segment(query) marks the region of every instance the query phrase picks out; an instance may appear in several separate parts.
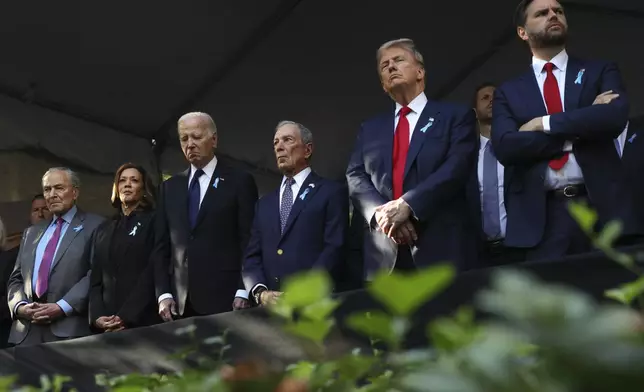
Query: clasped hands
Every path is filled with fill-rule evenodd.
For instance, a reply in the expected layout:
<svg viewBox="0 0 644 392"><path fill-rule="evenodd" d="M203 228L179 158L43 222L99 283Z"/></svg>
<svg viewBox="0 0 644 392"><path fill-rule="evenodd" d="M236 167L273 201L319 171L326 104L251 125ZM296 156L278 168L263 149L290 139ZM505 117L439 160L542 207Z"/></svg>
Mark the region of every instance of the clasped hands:
<svg viewBox="0 0 644 392"><path fill-rule="evenodd" d="M375 218L379 231L381 231L398 244L403 244L412 245L417 239L417 234L410 218L411 214L411 207L401 198L400 198L377 207L375 214Z"/></svg>
<svg viewBox="0 0 644 392"><path fill-rule="evenodd" d="M544 131L542 117L538 117L533 119L522 125L519 129L519 131ZM613 90L609 90L598 95L594 100L593 105L602 104L609 104L615 99L619 97L619 94L613 92Z"/></svg>
<svg viewBox="0 0 644 392"><path fill-rule="evenodd" d="M35 324L48 324L65 315L63 311L56 303L31 303L19 306L16 312L18 317L29 321Z"/></svg>
<svg viewBox="0 0 644 392"><path fill-rule="evenodd" d="M98 318L95 323L96 327L107 332L114 332L119 331L125 329L125 325L122 319L119 316L114 315L110 316L103 316Z"/></svg>

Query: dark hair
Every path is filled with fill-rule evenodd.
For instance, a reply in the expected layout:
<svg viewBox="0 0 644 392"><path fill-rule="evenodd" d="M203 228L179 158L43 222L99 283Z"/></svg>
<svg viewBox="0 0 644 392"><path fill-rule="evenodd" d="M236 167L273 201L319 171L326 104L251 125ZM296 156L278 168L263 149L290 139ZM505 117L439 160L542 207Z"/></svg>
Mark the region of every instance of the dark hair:
<svg viewBox="0 0 644 392"><path fill-rule="evenodd" d="M32 203L37 200L42 200L40 199L44 200L45 198L43 194L41 193L34 195L31 201Z"/></svg>
<svg viewBox="0 0 644 392"><path fill-rule="evenodd" d="M472 99L472 107L476 107L477 102L478 98L478 94L483 88L490 87L496 88L496 84L495 84L491 82L485 82L480 84L479 84L474 91Z"/></svg>
<svg viewBox="0 0 644 392"><path fill-rule="evenodd" d="M114 177L111 201L113 207L120 210L122 206L118 194L118 185L121 174L127 169L135 169L141 174L143 189L143 198L140 203L139 208L146 210L151 210L155 208L156 202L155 193L156 195L156 189L146 171L142 166L132 163L125 163L118 168Z"/></svg>
<svg viewBox="0 0 644 392"><path fill-rule="evenodd" d="M527 9L534 0L521 0L517 7L515 11L514 18L514 23L515 27L524 27L527 19Z"/></svg>

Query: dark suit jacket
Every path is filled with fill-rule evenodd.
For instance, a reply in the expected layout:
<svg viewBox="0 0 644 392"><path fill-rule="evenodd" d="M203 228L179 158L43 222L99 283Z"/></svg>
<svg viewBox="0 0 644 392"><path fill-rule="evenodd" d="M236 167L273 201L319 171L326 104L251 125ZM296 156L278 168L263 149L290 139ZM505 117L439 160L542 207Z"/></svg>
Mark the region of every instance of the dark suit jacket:
<svg viewBox="0 0 644 392"><path fill-rule="evenodd" d="M452 104L428 101L414 130L406 160L402 197L411 207L416 217L416 230L419 238L411 252L417 265L424 266L441 261L453 261L459 269L465 269L476 258L475 237L470 226L466 190L476 152L475 113L469 108ZM372 221L376 207L392 200L392 158L394 127L394 111L366 121L361 128L346 172L351 200L368 222ZM365 270L367 277L380 268L393 269L398 248L395 243L373 228L365 237Z"/></svg>
<svg viewBox="0 0 644 392"><path fill-rule="evenodd" d="M9 278L16 262L19 250L19 246L5 251L0 250L0 348L6 348L12 323L11 313L8 306L7 286Z"/></svg>
<svg viewBox="0 0 644 392"><path fill-rule="evenodd" d="M188 187L189 169L173 177L162 183L160 201L157 213L157 244L154 255L156 296L166 293L172 293L177 302L180 314L183 314L188 296L195 311L201 314L213 314L232 310L232 304L236 291L243 288L241 273L243 257L250 235L258 193L254 179L250 174L227 166L219 160L199 211L196 227L191 230L188 218ZM214 184L216 178L220 179L215 189Z"/></svg>
<svg viewBox="0 0 644 392"><path fill-rule="evenodd" d="M97 230L94 236L92 248L92 270L90 284L89 315L90 323L94 324L99 317L115 315L119 316L127 327L134 327L150 325L161 322L157 312L158 307L154 287L153 265L151 258L155 243L154 230L155 215L153 211L137 211L131 218L137 229L134 235L129 235L125 244L118 242L118 246L125 246L118 253L121 257L114 259L111 252L114 245L112 240L119 220L115 219L104 222Z"/></svg>
<svg viewBox="0 0 644 392"><path fill-rule="evenodd" d="M496 89L494 96L492 138L495 154L502 164L513 167L513 175L508 187L507 208L513 212L508 215L506 245L517 247L534 247L541 241L546 223L546 192L544 181L548 161L561 153L565 140L574 141L573 152L583 172L585 183L590 199L597 211L601 224L616 218L622 220L626 234L636 234L642 230L632 215L633 207L623 186L621 164L614 142L626 125L629 110L628 99L616 64L599 61L583 61L570 57L567 65L564 97L565 101L565 112L555 114L550 117L551 132L520 132L518 128L530 120L547 114L541 93L532 69L517 79L505 83ZM591 105L597 95L609 90L619 93L620 97L609 104ZM580 84L575 82L580 71L584 69Z"/></svg>
<svg viewBox="0 0 644 392"><path fill-rule="evenodd" d="M343 185L320 177L312 171L304 181L295 200L282 235L280 225L280 188L259 200L245 259L243 273L245 287L249 292L256 284L264 284L271 290L280 290L280 284L284 278L296 273L312 269L319 269L329 272L338 264L345 260L345 242L349 219L348 196Z"/></svg>
<svg viewBox="0 0 644 392"><path fill-rule="evenodd" d="M644 133L641 127L631 124L628 130L626 139L623 150L622 160L625 173L625 181L627 186L630 187L634 202L635 210L635 214L640 221L644 223Z"/></svg>
<svg viewBox="0 0 644 392"><path fill-rule="evenodd" d="M61 338L72 338L90 335L87 312L89 292L91 239L97 227L103 222L104 218L94 214L82 212L79 208L61 241L52 264L45 301L52 304L62 299L66 301L73 309L72 314L64 316L50 324L52 334ZM14 312L16 305L22 302L33 302L34 296L32 281L35 263L35 255L40 239L52 221L47 220L30 227L25 232L22 239L17 261L8 283L9 309L14 320L10 336L10 343L19 344L26 338L32 323L18 318Z"/></svg>

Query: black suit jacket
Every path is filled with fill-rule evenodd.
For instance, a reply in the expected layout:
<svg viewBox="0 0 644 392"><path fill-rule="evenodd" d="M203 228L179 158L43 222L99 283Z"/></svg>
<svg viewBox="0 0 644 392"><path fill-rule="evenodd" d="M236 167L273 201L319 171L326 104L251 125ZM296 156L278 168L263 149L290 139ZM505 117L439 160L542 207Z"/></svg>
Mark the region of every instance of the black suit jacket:
<svg viewBox="0 0 644 392"><path fill-rule="evenodd" d="M644 135L643 128L632 124L629 127L624 145L622 156L622 160L624 169L624 179L633 196L635 209L635 213L640 222L644 222Z"/></svg>
<svg viewBox="0 0 644 392"><path fill-rule="evenodd" d="M155 232L154 228L155 216L154 212L137 211L131 219L138 224L135 235L128 236L128 241L123 244L119 242L117 246L123 246L127 247L118 253L121 257L114 259L111 254L114 233L118 223L117 219L106 221L99 227L95 233L92 246L92 270L90 284L89 315L92 326L99 317L117 315L123 320L127 327L133 327L150 325L161 322L157 312L157 304L154 287L154 271L151 257L155 244L154 236Z"/></svg>
<svg viewBox="0 0 644 392"><path fill-rule="evenodd" d="M8 305L7 290L8 281L16 262L19 250L19 246L4 251L0 250L0 349L7 347L7 343L10 329L13 321L11 315Z"/></svg>
<svg viewBox="0 0 644 392"><path fill-rule="evenodd" d="M195 228L191 230L188 217L188 189L189 169L162 183L160 201L157 213L157 246L155 252L155 280L157 297L165 293L170 293L174 296L180 314L184 313L186 302L188 298L194 311L200 314L214 314L232 310L232 304L236 291L244 288L241 276L241 268L245 249L249 240L258 194L257 187L253 178L249 173L234 169L218 161L209 186L201 204Z"/></svg>

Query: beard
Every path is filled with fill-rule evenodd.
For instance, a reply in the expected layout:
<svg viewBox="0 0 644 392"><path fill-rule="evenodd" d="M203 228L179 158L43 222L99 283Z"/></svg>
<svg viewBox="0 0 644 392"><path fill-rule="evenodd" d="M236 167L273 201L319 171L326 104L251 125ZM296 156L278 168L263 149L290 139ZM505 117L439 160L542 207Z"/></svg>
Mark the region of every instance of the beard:
<svg viewBox="0 0 644 392"><path fill-rule="evenodd" d="M563 28L562 30L558 31L550 32L548 28L543 31L533 33L529 33L528 36L532 47L539 48L541 49L546 48L564 46L566 42L567 36L567 29Z"/></svg>

